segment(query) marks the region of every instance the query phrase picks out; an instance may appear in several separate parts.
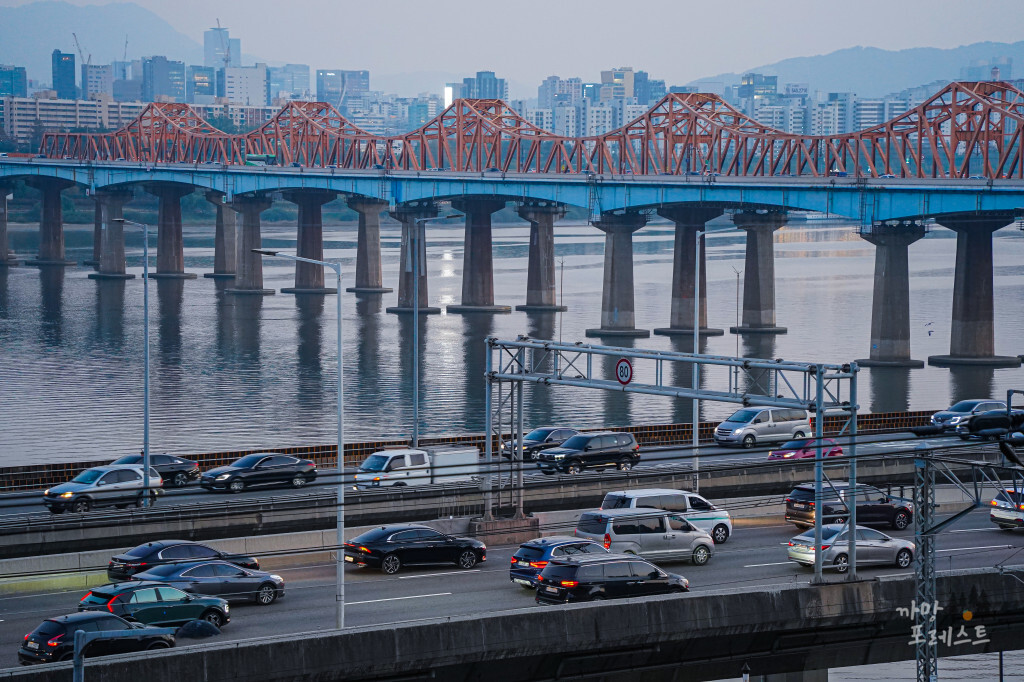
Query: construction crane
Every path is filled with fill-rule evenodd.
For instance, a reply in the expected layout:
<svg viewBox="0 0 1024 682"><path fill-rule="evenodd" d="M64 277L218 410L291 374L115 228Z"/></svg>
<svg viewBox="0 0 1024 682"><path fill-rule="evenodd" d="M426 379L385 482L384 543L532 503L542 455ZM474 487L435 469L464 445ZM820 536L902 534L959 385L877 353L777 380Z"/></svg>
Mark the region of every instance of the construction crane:
<svg viewBox="0 0 1024 682"><path fill-rule="evenodd" d="M91 62L91 52L89 55L87 60L86 57L83 53L83 50L80 44L75 31L72 34L82 65L89 65Z"/></svg>
<svg viewBox="0 0 1024 682"><path fill-rule="evenodd" d="M218 17L216 21L222 48L222 59L225 69L229 67L231 59L230 54L230 41L225 38L226 29L222 28Z"/></svg>

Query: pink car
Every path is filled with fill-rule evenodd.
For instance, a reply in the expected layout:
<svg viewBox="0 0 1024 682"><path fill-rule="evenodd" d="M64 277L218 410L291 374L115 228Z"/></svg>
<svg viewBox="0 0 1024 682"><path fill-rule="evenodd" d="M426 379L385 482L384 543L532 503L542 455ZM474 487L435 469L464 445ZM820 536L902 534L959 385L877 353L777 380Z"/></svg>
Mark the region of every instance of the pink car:
<svg viewBox="0 0 1024 682"><path fill-rule="evenodd" d="M780 460L814 458L816 454L816 439L805 438L788 441L779 448L769 452L768 461ZM823 456L830 457L844 455L841 447L835 440L828 438L822 438L821 443Z"/></svg>

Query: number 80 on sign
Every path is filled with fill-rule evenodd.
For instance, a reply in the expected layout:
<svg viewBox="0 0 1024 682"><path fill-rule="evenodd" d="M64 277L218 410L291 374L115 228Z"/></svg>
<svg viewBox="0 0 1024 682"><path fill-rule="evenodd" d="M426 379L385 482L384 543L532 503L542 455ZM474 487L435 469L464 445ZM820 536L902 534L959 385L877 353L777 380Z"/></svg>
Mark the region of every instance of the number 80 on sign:
<svg viewBox="0 0 1024 682"><path fill-rule="evenodd" d="M632 378L633 372L632 366L629 360L625 358L620 358L616 365L615 371L616 377L620 384L625 385L629 384Z"/></svg>

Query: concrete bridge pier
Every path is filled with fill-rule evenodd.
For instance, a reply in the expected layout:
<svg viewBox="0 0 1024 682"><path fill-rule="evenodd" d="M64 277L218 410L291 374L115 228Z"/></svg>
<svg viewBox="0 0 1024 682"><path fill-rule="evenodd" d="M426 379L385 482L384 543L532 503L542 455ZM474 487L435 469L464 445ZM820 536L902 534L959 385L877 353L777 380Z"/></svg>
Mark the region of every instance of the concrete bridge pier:
<svg viewBox="0 0 1024 682"><path fill-rule="evenodd" d="M1021 359L1017 356L998 356L994 354L994 312L992 236L994 232L1012 223L1015 219L1012 213L998 214L958 214L935 217L938 223L957 233L957 246L954 279L950 355L929 356L928 361L930 365L946 367L958 365L997 367L1020 367ZM1016 314L1002 306L1000 312Z"/></svg>
<svg viewBox="0 0 1024 682"><path fill-rule="evenodd" d="M9 247L8 234L8 224L7 197L14 187L11 184L0 182L0 268L10 266L18 265L18 263Z"/></svg>
<svg viewBox="0 0 1024 682"><path fill-rule="evenodd" d="M347 202L348 207L358 213L359 217L358 229L355 286L347 288L346 291L367 294L389 293L394 290L383 286L382 277L380 231L380 214L387 206L387 202L374 198L351 196Z"/></svg>
<svg viewBox="0 0 1024 682"><path fill-rule="evenodd" d="M94 221L93 244L93 250L92 257L82 262L83 266L89 266L98 269L100 258L102 237L103 217L103 212L99 201L94 197Z"/></svg>
<svg viewBox="0 0 1024 682"><path fill-rule="evenodd" d="M158 225L157 266L156 273L149 274L151 278L182 279L192 279L198 276L194 273L185 273L184 268L181 202L182 198L192 193L192 186L172 183L152 183L145 186L145 191L158 198Z"/></svg>
<svg viewBox="0 0 1024 682"><path fill-rule="evenodd" d="M131 279L136 275L126 273L125 258L124 223L118 220L123 217L123 206L134 197L132 189L123 190L99 190L94 195L100 228L97 267L97 272L89 273L88 277L92 279Z"/></svg>
<svg viewBox="0 0 1024 682"><path fill-rule="evenodd" d="M567 307L557 302L553 223L565 216L565 207L556 203L531 202L521 205L517 213L531 224L530 232L528 266L527 297L526 304L514 306L517 311L553 312L564 311Z"/></svg>
<svg viewBox="0 0 1024 682"><path fill-rule="evenodd" d="M283 198L298 205L297 256L323 261L323 242L322 209L323 204L333 201L337 194L332 191L307 189L285 192ZM324 267L308 263L295 262L295 286L281 289L282 293L323 295L339 293L336 287L325 287Z"/></svg>
<svg viewBox="0 0 1024 682"><path fill-rule="evenodd" d="M740 327L730 327L730 333L747 334L759 333L764 334L787 333L787 328L776 326L774 259L773 233L785 225L787 218L785 212L771 211L764 213L743 211L734 214L734 224L739 228L747 231L746 242L742 321Z"/></svg>
<svg viewBox="0 0 1024 682"><path fill-rule="evenodd" d="M54 178L37 177L25 180L26 185L42 192L42 207L40 225L40 244L37 258L25 262L26 265L43 266L73 266L78 264L66 258L62 217L61 192L74 184L70 181Z"/></svg>
<svg viewBox="0 0 1024 682"><path fill-rule="evenodd" d="M214 271L210 273L204 273L204 278L219 279L228 279L236 277L236 213L225 202L225 196L222 192L210 191L205 194L205 199L216 207L215 239Z"/></svg>
<svg viewBox="0 0 1024 682"><path fill-rule="evenodd" d="M431 201L425 201L399 205L389 215L402 223L402 235L399 280L398 305L386 308L386 312L399 314L414 313L414 300L413 257L419 258L416 270L418 277L418 301L420 314L440 314L440 308L429 306L425 233L425 219L437 217L437 208ZM416 252L414 257L413 248L414 242Z"/></svg>
<svg viewBox="0 0 1024 682"><path fill-rule="evenodd" d="M492 238L491 214L505 207L506 202L502 199L497 199L490 197L467 197L452 201L453 207L465 214L465 230L461 304L445 306L448 313L511 313L511 306L494 305Z"/></svg>
<svg viewBox="0 0 1024 682"><path fill-rule="evenodd" d="M876 224L862 228L859 236L876 246L875 256L870 358L857 360L861 366L880 367L924 367L923 361L913 360L910 356L910 319L908 246L924 236L926 228L918 221L911 220Z"/></svg>
<svg viewBox="0 0 1024 682"><path fill-rule="evenodd" d="M604 269L601 322L601 328L585 330L586 337L618 336L623 337L649 337L650 331L635 328L633 261L632 234L646 225L646 216L640 213L628 212L622 214L604 213L593 225L606 234L604 257Z"/></svg>
<svg viewBox="0 0 1024 682"><path fill-rule="evenodd" d="M241 226L236 235L237 248L236 253L236 274L233 287L223 290L228 294L251 295L271 295L277 293L272 289L263 288L263 256L252 251L262 247L260 214L272 205L271 199L261 196L234 195L230 207L241 215Z"/></svg>
<svg viewBox="0 0 1024 682"><path fill-rule="evenodd" d="M707 327L707 273L705 252L706 238L702 239L698 253L696 242L696 233L703 230L707 222L722 215L724 209L698 206L669 206L658 209L659 215L676 223L674 252L670 327L654 329L654 333L660 335L692 335L694 323L694 271L696 259L700 258L700 321L699 334L705 336L719 336L724 334L724 330Z"/></svg>

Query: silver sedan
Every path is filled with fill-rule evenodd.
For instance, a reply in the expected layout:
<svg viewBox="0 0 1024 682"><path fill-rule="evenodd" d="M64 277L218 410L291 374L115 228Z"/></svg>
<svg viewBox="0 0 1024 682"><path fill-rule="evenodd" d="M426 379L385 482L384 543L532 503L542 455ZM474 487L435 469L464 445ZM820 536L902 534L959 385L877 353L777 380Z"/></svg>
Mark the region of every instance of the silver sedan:
<svg viewBox="0 0 1024 682"><path fill-rule="evenodd" d="M911 542L898 538L891 537L874 529L856 526L856 534L857 562L859 566L884 564L905 568L911 566L916 546ZM849 530L846 524L828 524L822 526L822 564L824 568L830 568L844 574L849 569ZM795 537L788 544L788 558L804 566L813 566L815 561L814 530L811 529Z"/></svg>

